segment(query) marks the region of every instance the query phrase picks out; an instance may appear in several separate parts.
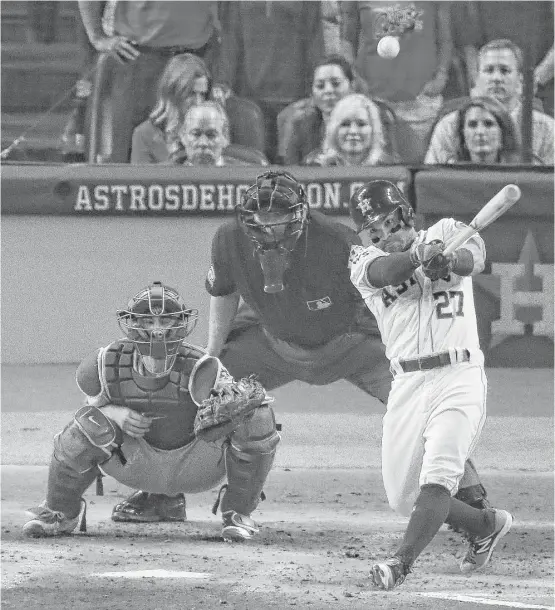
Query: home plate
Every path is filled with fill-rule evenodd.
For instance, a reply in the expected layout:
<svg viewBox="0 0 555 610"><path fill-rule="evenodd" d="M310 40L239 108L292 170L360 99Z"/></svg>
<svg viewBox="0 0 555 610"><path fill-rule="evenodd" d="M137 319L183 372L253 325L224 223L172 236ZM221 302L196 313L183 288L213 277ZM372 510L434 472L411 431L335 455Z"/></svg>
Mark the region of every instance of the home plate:
<svg viewBox="0 0 555 610"><path fill-rule="evenodd" d="M207 573L183 571L155 570L141 570L137 571L112 572L94 573L90 576L99 577L124 578L132 579L149 578L178 578L201 579L209 578L211 574Z"/></svg>

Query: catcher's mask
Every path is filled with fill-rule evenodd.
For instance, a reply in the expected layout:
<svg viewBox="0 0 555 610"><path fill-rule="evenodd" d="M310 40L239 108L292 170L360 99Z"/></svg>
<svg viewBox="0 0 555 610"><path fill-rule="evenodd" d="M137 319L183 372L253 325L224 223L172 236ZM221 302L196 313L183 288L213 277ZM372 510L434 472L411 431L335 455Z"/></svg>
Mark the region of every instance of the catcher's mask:
<svg viewBox="0 0 555 610"><path fill-rule="evenodd" d="M165 286L160 281L154 281L151 285L143 289L130 300L126 309L118 310L117 315L118 324L127 338L136 345L145 368L151 373L157 376L166 374L173 367L181 342L193 331L197 321L198 310L187 308L181 297L175 289Z"/></svg>
<svg viewBox="0 0 555 610"><path fill-rule="evenodd" d="M257 177L256 183L249 188L236 208L238 222L255 247L264 276L264 292L275 293L284 289L283 276L289 261L289 253L293 251L309 220L308 202L304 190L293 176L285 172L277 172L269 171Z"/></svg>
<svg viewBox="0 0 555 610"><path fill-rule="evenodd" d="M401 251L409 247L413 237L414 229L414 213L412 208L400 191L393 183L386 180L375 180L367 183L355 191L350 200L350 215L355 224L358 233L366 231L374 245L386 251Z"/></svg>

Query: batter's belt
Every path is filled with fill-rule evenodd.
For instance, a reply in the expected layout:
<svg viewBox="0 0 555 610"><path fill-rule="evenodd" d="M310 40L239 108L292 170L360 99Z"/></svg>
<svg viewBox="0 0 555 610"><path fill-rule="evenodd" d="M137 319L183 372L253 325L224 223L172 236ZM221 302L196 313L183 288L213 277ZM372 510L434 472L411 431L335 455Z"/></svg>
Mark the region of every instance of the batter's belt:
<svg viewBox="0 0 555 610"><path fill-rule="evenodd" d="M429 370L449 365L470 361L471 354L468 349L458 348L454 348L450 350L416 358L408 359L392 359L391 366L394 373L402 372L407 373L423 370Z"/></svg>

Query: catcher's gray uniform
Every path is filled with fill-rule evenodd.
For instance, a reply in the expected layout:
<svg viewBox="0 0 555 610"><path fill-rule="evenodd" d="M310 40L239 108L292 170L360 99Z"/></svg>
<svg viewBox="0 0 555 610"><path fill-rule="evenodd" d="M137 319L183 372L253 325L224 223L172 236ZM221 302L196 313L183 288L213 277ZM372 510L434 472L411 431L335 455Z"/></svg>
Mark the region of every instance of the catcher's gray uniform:
<svg viewBox="0 0 555 610"><path fill-rule="evenodd" d="M211 388L234 381L220 364L215 376L211 371L200 383L192 384L208 358L200 348L183 342L170 374L160 378L141 374L141 363L133 342L123 339L102 348L92 357L84 360L77 372L77 384L85 394L88 408L81 409L71 423L55 437L46 503L49 509L63 513L70 518L79 514L81 496L98 475L100 470L125 484L151 492L168 494L201 492L214 488L227 476L228 486L221 502L222 513L231 510L248 516L257 506L264 483L271 468L279 438L272 409L266 405L256 408L230 435L209 444L194 436L194 423L198 402L207 396ZM126 406L142 413L156 413L151 428L143 438L134 438L124 433L102 413L112 405ZM198 389L204 386L206 395L201 397Z"/></svg>

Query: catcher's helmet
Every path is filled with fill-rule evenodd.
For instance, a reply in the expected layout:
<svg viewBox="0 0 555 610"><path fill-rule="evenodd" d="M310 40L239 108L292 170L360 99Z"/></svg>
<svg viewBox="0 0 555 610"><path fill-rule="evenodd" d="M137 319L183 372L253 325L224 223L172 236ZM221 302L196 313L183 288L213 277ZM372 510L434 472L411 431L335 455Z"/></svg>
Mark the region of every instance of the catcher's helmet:
<svg viewBox="0 0 555 610"><path fill-rule="evenodd" d="M181 297L176 290L155 280L152 284L138 292L127 304L127 308L117 311L118 324L128 339L136 345L146 367L151 373L163 374L170 370L175 360L181 341L194 330L198 315L198 310L187 308ZM151 360L164 361L163 367L159 366L154 367Z"/></svg>
<svg viewBox="0 0 555 610"><path fill-rule="evenodd" d="M284 172L269 171L257 177L256 183L249 188L244 195L241 202L236 207L238 221L255 245L258 250L280 249L288 251L292 250L303 231L309 219L309 211L307 198L303 188L291 174ZM277 219L271 219L274 214Z"/></svg>
<svg viewBox="0 0 555 610"><path fill-rule="evenodd" d="M407 226L414 226L414 211L399 189L392 182L385 180L374 180L365 184L355 191L350 200L350 215L359 233L372 223L381 220L396 210L400 210L400 217Z"/></svg>

